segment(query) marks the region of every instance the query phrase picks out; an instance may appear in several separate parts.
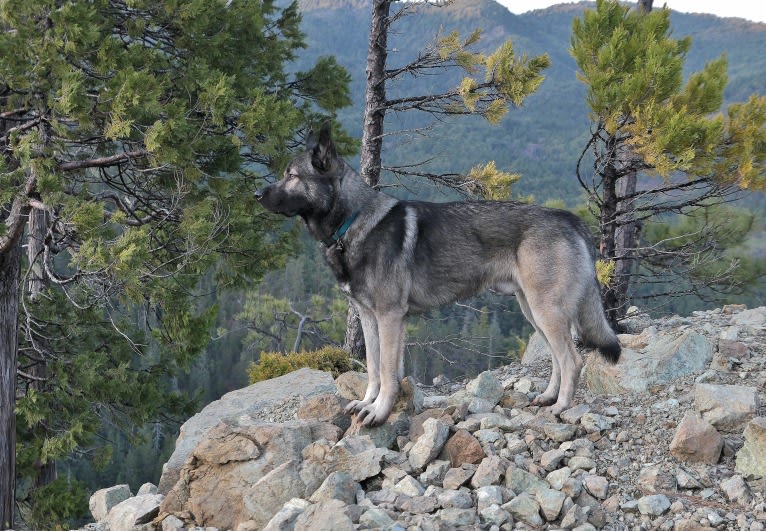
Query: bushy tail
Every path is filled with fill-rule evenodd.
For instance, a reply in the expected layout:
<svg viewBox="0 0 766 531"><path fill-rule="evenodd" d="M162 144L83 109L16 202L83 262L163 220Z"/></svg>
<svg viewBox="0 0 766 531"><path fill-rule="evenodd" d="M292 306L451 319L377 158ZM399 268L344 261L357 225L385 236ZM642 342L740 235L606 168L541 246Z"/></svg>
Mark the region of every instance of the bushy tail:
<svg viewBox="0 0 766 531"><path fill-rule="evenodd" d="M619 359L621 352L621 346L615 333L607 321L601 300L598 286L594 279L593 285L588 289L585 297L582 302L578 317L577 330L580 340L585 347L598 349L599 353L609 362L616 363Z"/></svg>

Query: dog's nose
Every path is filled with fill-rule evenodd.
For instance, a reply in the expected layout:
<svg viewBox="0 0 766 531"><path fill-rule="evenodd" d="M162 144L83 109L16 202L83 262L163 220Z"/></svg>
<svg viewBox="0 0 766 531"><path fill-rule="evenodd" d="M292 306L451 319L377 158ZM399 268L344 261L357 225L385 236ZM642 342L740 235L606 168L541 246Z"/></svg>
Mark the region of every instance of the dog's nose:
<svg viewBox="0 0 766 531"><path fill-rule="evenodd" d="M256 200L260 201L264 196L266 192L266 188L263 188L258 190L254 193Z"/></svg>

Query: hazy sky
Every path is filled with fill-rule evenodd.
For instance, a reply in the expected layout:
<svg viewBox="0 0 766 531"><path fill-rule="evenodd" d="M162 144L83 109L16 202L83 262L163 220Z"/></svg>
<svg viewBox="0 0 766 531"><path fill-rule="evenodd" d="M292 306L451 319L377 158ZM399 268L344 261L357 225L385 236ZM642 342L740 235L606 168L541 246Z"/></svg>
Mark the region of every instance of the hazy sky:
<svg viewBox="0 0 766 531"><path fill-rule="evenodd" d="M766 22L766 2L761 0L655 0L653 6L657 8L666 4L671 10L688 13L707 13L722 17L738 17L760 22ZM514 13L522 13L530 10L543 8L557 3L573 3L566 0L551 1L547 0L497 0L502 4L506 6Z"/></svg>

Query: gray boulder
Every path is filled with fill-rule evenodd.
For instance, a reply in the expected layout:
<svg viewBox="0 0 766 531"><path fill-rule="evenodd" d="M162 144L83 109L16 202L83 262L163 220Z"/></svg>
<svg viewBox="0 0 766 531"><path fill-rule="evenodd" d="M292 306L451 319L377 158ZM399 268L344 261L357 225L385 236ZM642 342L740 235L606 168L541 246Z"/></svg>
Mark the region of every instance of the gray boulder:
<svg viewBox="0 0 766 531"><path fill-rule="evenodd" d="M183 424L173 453L164 467L158 486L158 493L165 494L178 482L181 469L192 451L207 432L222 421L232 425L241 425L251 426L257 423L264 411L285 402L290 398L299 396L307 398L317 395L336 392L336 388L331 374L313 369L303 368L283 376L260 382L226 394L220 399L210 403Z"/></svg>

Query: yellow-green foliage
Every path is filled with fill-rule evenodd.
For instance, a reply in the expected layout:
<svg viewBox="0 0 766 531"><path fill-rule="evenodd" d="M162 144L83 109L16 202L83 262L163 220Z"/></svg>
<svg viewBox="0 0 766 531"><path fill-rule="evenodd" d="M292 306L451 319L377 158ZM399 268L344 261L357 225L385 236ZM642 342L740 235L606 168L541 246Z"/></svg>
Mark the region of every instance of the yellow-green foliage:
<svg viewBox="0 0 766 531"><path fill-rule="evenodd" d="M479 165L471 169L468 175L469 180L476 182L481 191L481 195L486 199L499 200L507 199L511 193L511 186L520 179L519 175L501 171L497 169L494 161L490 161L484 166Z"/></svg>
<svg viewBox="0 0 766 531"><path fill-rule="evenodd" d="M611 282L614 274L615 264L614 260L596 260L596 276L599 283L603 286L608 286Z"/></svg>
<svg viewBox="0 0 766 531"><path fill-rule="evenodd" d="M253 383L274 378L305 367L316 369L332 373L336 377L352 368L351 362L348 352L338 348L329 346L313 351L306 351L297 353L283 354L275 352L262 352L259 361L251 364L247 371L249 382Z"/></svg>

